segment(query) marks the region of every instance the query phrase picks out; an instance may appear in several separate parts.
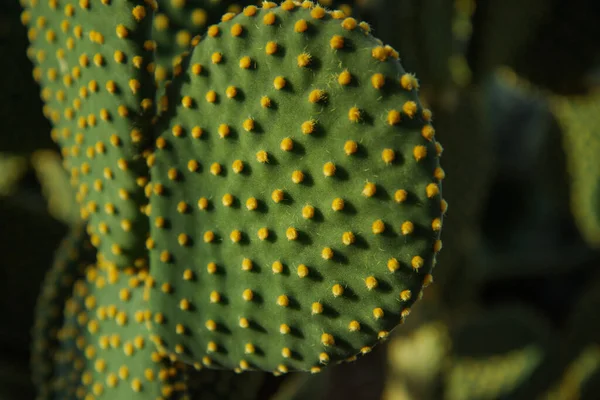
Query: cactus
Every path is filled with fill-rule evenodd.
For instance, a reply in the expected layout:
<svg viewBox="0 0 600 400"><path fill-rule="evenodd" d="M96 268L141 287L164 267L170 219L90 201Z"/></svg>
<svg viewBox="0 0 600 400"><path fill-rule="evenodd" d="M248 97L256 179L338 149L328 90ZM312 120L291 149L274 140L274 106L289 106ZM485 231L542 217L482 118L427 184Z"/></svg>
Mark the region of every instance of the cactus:
<svg viewBox="0 0 600 400"><path fill-rule="evenodd" d="M600 98L597 94L579 99L555 98L553 102L553 110L562 126L563 146L567 160L567 165L571 180L571 209L582 234L589 244L595 247L600 246L600 165L596 160L596 155L600 149L600 129L597 125Z"/></svg>
<svg viewBox="0 0 600 400"><path fill-rule="evenodd" d="M52 137L59 143L74 185L78 190L77 199L81 205L82 216L90 221L88 228L92 235L92 243L99 248L98 258L122 267L146 265L146 256L143 246L147 230L147 220L140 210L144 199L143 186L147 181L147 171L140 154L148 139L148 131L154 111L153 44L149 39L153 9L142 1L97 2L83 1L78 5L44 1L29 3L21 18L30 26L28 34L31 42L29 55L36 64L33 75L42 87L42 97L45 101L45 114L53 123Z"/></svg>
<svg viewBox="0 0 600 400"><path fill-rule="evenodd" d="M249 6L243 13L212 28L190 55L184 79L173 81L172 91L160 102L169 106L157 125L156 151L147 158L153 180L147 190L150 200L151 235L149 239L151 273L155 281L150 308L163 312L165 319L152 327L162 346L184 361L235 369L309 370L365 352L399 323L430 278L435 255L442 245L438 240L443 208L439 184L444 174L437 161L442 147L434 141L429 112L418 103L415 78L403 71L393 50L370 37L367 25L306 2L302 6L287 0L280 8L266 2L262 10Z"/></svg>
<svg viewBox="0 0 600 400"><path fill-rule="evenodd" d="M35 312L35 320L32 335L33 340L31 361L32 369L32 380L37 387L40 398L46 398L52 393L51 382L53 367L51 361L58 348L58 334L63 322L63 311L66 301L71 295L74 282L83 276L84 271L88 264L95 262L95 252L85 233L82 225L73 228L69 235L62 243L55 256L53 266L46 274L38 300Z"/></svg>

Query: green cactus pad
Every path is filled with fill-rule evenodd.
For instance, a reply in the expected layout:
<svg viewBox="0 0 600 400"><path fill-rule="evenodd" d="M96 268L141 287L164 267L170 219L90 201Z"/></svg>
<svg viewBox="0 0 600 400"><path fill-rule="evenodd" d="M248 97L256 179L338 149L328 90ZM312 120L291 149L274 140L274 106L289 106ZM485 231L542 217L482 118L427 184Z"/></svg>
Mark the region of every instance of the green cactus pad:
<svg viewBox="0 0 600 400"><path fill-rule="evenodd" d="M55 376L52 387L54 398L82 398L126 400L141 399L181 399L186 393L184 366L170 363L166 355L157 351L146 328L146 320L150 317L145 298L145 281L147 274L144 270L134 272L130 269L120 271L114 267L100 269L92 266L86 269L86 277L75 282L72 298L68 300L65 309L65 322L59 334L61 348L55 358Z"/></svg>
<svg viewBox="0 0 600 400"><path fill-rule="evenodd" d="M434 141L430 111L422 109L417 96L416 79L402 70L396 52L368 34L368 26L338 12L330 13L310 2L296 3L287 0L280 7L246 8L243 13L217 26L193 51L187 63L188 76L174 81L167 99L170 106L158 127L155 154L148 157L152 179L148 192L150 197L151 236L148 241L154 286L150 301L152 309L161 312L164 318L152 327L164 346L182 360L216 367L278 371L313 370L367 352L400 322L431 278L445 204L440 195L440 181L444 174L437 161L443 147Z"/></svg>
<svg viewBox="0 0 600 400"><path fill-rule="evenodd" d="M164 1L159 4L159 8L154 17L152 37L157 44L155 77L158 82L172 79L173 72L181 73L181 54L188 51L195 36L203 34L210 25L220 22L222 16L226 13L238 14L242 9L235 0L189 0L185 1L178 0L174 1ZM248 4L253 2L247 0L243 2Z"/></svg>
<svg viewBox="0 0 600 400"><path fill-rule="evenodd" d="M600 128L598 124L598 113L600 109L600 95L596 94L587 98L581 98L574 100L557 98L553 104L555 114L562 126L563 136L563 145L567 161L567 165L571 180L571 209L580 230L587 242L595 247L600 246L600 165L597 161L597 156L600 151Z"/></svg>
<svg viewBox="0 0 600 400"><path fill-rule="evenodd" d="M72 293L74 282L83 276L84 271L88 264L95 262L95 252L84 230L83 225L74 227L62 243L55 256L54 262L51 268L46 274L35 310L35 319L32 334L33 344L31 354L32 379L37 388L38 394L42 399L50 395L50 379L53 373L52 358L58 347L58 333L63 323L63 310L66 302Z"/></svg>
<svg viewBox="0 0 600 400"><path fill-rule="evenodd" d="M33 73L42 88L41 95L45 102L44 113L53 123L52 137L59 143L74 185L78 189L77 199L81 205L81 215L90 221L91 242L99 249L98 257L119 266L141 265L146 263L143 244L147 230L147 219L139 209L144 199L143 187L147 180L147 170L141 156L141 148L147 141L150 118L154 113L153 42L149 40L152 22L152 7L142 0L112 1L95 1L83 0L73 4L60 1L28 1L22 19L29 27L30 50L29 55L36 66Z"/></svg>

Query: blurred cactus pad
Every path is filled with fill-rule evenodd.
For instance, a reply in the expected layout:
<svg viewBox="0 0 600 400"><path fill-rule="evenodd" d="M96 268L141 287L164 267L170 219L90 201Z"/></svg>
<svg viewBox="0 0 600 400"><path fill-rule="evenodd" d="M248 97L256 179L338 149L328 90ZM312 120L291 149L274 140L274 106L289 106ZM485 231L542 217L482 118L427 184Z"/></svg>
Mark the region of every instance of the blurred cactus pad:
<svg viewBox="0 0 600 400"><path fill-rule="evenodd" d="M600 48L584 38L597 37L592 7L576 0L578 13L553 0L523 6L513 1L366 0L272 1L240 0L19 0L0 5L0 123L0 249L7 259L0 269L0 308L13 322L0 328L0 398L8 400L127 400L132 399L231 400L594 399L599 378L597 324L591 323L597 298L599 224L596 108ZM561 42L561 55L580 54L567 75L541 61L554 57L547 46L536 47L534 58L526 50L535 40ZM507 35L506 26L512 21L534 21Z"/></svg>

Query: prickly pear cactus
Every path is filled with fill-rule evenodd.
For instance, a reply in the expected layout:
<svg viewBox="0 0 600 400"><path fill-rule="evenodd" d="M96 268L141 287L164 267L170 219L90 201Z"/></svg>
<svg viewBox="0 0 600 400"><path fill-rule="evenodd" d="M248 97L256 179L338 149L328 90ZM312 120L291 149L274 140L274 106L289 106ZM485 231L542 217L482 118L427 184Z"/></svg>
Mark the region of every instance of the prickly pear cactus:
<svg viewBox="0 0 600 400"><path fill-rule="evenodd" d="M59 345L58 335L63 323L63 311L67 299L71 296L74 282L82 277L87 266L95 261L95 252L81 224L73 227L69 235L63 242L55 255L54 263L51 268L46 274L36 308L34 325L32 333L33 344L31 353L32 379L38 390L38 394L42 399L51 395L51 380L53 373L52 359Z"/></svg>
<svg viewBox="0 0 600 400"><path fill-rule="evenodd" d="M29 26L30 56L36 66L33 73L42 88L41 95L45 102L44 113L53 123L52 135L61 147L73 184L76 188L82 216L90 221L89 229L92 242L99 250L98 257L120 267L144 265L146 255L143 245L147 230L147 217L139 210L144 200L143 186L148 180L146 167L140 155L141 149L147 142L150 119L154 112L153 42L149 40L152 23L153 3L140 0L114 1L82 1L77 4L53 1L28 1L21 18Z"/></svg>
<svg viewBox="0 0 600 400"><path fill-rule="evenodd" d="M554 112L562 126L563 144L567 160L567 166L571 179L571 209L580 230L588 243L596 247L600 245L600 178L600 165L596 156L600 150L600 128L597 124L600 96L597 94L584 98L573 100L557 98L553 104Z"/></svg>
<svg viewBox="0 0 600 400"><path fill-rule="evenodd" d="M150 251L153 288L149 302L156 313L152 328L160 345L186 362L239 370L258 369L275 371L312 370L367 352L409 314L411 306L432 278L430 273L441 244L439 237L445 205L440 193L444 173L437 162L443 148L435 141L430 112L422 107L417 96L417 80L402 69L396 52L370 36L368 25L308 2L284 1L279 8L267 1L260 10L254 6L210 29L207 35L192 51L181 79L176 79L160 103L168 108L157 125L156 151L147 158L153 180L147 188L151 234L146 244Z"/></svg>

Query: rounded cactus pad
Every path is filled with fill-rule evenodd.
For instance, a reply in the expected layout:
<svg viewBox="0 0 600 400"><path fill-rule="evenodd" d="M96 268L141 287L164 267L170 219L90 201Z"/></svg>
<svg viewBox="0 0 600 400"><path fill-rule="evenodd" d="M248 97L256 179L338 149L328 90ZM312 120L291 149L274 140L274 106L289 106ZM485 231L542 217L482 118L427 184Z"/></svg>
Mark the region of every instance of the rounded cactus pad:
<svg viewBox="0 0 600 400"><path fill-rule="evenodd" d="M149 186L151 235L147 242L154 284L150 298L151 308L165 316L152 327L164 346L182 360L216 367L275 371L312 370L367 352L407 316L413 303L430 280L436 253L442 248L439 238L445 204L440 195L443 172L438 163L442 147L435 141L430 112L423 109L417 97L417 80L402 69L396 52L371 36L368 25L308 2L285 1L278 7L266 1L261 9L247 6L241 14L212 28L190 55L186 78L174 81L162 103L170 105L158 125L156 152L148 157L152 179Z"/></svg>
<svg viewBox="0 0 600 400"><path fill-rule="evenodd" d="M64 313L65 317L64 324L59 333L60 348L55 357L55 375L52 385L53 398L73 398L114 399L180 399L186 392L184 366L172 364L166 356L157 351L146 328L146 323L150 316L144 294L147 274L144 270L135 272L130 269L121 271L116 268L98 268L93 265L86 269L85 277L75 283L72 296L67 302Z"/></svg>
<svg viewBox="0 0 600 400"><path fill-rule="evenodd" d="M52 357L58 346L58 334L63 322L63 310L67 299L71 296L75 281L83 276L85 268L90 264L95 262L95 252L82 226L76 226L63 241L56 254L52 267L46 274L35 310L35 320L32 332L32 346L31 357L32 379L37 388L40 397L45 398L50 394L50 384L53 370L52 363Z"/></svg>
<svg viewBox="0 0 600 400"><path fill-rule="evenodd" d="M29 28L28 34L31 44L28 53L35 65L33 76L41 85L41 96L45 102L44 113L53 123L52 137L60 146L81 206L82 217L90 220L91 241L99 250L98 256L120 266L144 263L145 251L143 244L147 230L147 220L139 208L144 199L143 186L147 181L147 170L141 156L141 148L147 141L147 130L154 111L155 88L152 70L154 45L150 38L153 8L144 0L109 1L94 1L84 0L77 2L30 0L25 2L22 20Z"/></svg>

